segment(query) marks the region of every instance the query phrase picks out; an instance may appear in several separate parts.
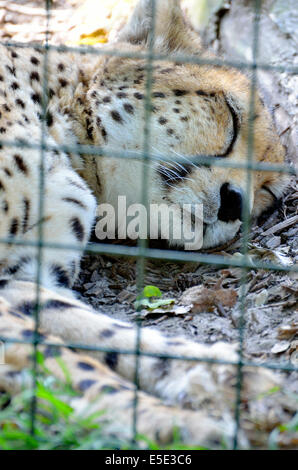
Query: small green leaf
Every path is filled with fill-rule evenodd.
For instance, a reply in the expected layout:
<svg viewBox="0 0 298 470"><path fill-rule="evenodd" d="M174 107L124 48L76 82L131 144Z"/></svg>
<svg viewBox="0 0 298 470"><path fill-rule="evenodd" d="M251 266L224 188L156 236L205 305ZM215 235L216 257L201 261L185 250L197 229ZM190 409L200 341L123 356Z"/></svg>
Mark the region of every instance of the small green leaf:
<svg viewBox="0 0 298 470"><path fill-rule="evenodd" d="M48 390L41 384L39 383L37 387L36 397L37 395L37 397L45 400L52 404L59 412L65 416L69 416L73 411L73 408L71 407L66 403L57 398Z"/></svg>
<svg viewBox="0 0 298 470"><path fill-rule="evenodd" d="M42 366L44 366L45 360L44 356L42 352L37 350L36 353L36 359L38 364Z"/></svg>
<svg viewBox="0 0 298 470"><path fill-rule="evenodd" d="M149 285L147 285L143 290L143 297L162 297L162 294L159 288L155 286Z"/></svg>
<svg viewBox="0 0 298 470"><path fill-rule="evenodd" d="M67 384L71 384L72 382L72 380L70 372L65 363L60 357L55 357L56 361L60 367L63 373L66 380Z"/></svg>
<svg viewBox="0 0 298 470"><path fill-rule="evenodd" d="M162 295L162 294L159 288L155 286L154 286L149 285L144 287L142 294L138 295L134 304L134 305L136 309L145 308L152 309L150 310L157 308L174 303L176 301L173 299L161 299ZM153 300L149 300L153 297L154 297L159 299Z"/></svg>

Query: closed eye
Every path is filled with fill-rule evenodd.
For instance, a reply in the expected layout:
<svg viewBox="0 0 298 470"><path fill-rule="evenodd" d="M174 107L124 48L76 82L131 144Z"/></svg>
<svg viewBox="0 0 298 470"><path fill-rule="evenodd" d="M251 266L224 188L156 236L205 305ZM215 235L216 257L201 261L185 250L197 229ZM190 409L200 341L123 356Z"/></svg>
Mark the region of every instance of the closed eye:
<svg viewBox="0 0 298 470"><path fill-rule="evenodd" d="M191 172L193 168L194 167L190 164L185 164L183 165L176 163L167 162L166 164L162 164L158 166L157 170L160 175L165 183L172 183L187 179L191 179L187 177Z"/></svg>

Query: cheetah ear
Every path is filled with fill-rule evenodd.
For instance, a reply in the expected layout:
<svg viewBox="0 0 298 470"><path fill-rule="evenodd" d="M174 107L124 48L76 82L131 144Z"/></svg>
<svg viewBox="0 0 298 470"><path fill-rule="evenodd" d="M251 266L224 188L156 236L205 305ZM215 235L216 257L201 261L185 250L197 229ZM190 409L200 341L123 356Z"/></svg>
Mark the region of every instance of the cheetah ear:
<svg viewBox="0 0 298 470"><path fill-rule="evenodd" d="M150 31L152 30L153 20L153 8L155 4L155 21L154 44L155 51L164 53L181 52L192 54L197 54L201 52L202 48L201 42L198 36L186 23L181 9L179 0L139 0L133 13L129 21L119 34L118 40L128 42L135 44L148 44L151 39Z"/></svg>

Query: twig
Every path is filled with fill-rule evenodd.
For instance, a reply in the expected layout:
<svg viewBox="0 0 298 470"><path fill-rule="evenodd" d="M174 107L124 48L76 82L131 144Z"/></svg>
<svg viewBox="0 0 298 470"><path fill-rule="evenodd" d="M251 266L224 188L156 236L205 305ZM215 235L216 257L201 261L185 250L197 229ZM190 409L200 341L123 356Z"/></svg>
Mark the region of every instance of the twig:
<svg viewBox="0 0 298 470"><path fill-rule="evenodd" d="M13 34L24 33L32 33L36 34L40 33L45 34L47 30L45 26L41 25L29 24L22 25L18 24L7 23L4 27L5 32ZM61 32L65 31L65 25L63 24L61 25L56 25L48 30L51 33L57 32Z"/></svg>
<svg viewBox="0 0 298 470"><path fill-rule="evenodd" d="M262 237L270 235L272 235L277 232L283 229L291 226L298 222L298 215L296 215L277 224L270 228L266 231L260 234Z"/></svg>
<svg viewBox="0 0 298 470"><path fill-rule="evenodd" d="M4 0L0 1L0 8L4 8L9 11L25 15L34 16L45 16L47 15L46 8L40 8L30 7L18 4L13 3L10 1L2 1ZM70 10L64 9L51 9L51 13L52 15L56 14L63 15L69 15Z"/></svg>
<svg viewBox="0 0 298 470"><path fill-rule="evenodd" d="M282 131L279 135L279 137L280 137L286 133L287 131L291 129L291 126L288 126L287 128Z"/></svg>
<svg viewBox="0 0 298 470"><path fill-rule="evenodd" d="M252 307L252 309L258 308L259 309L271 308L280 307L286 305L290 307L295 306L297 302L296 300L290 300L289 297L291 296L287 296L287 300L275 303L268 304L262 305L256 307Z"/></svg>

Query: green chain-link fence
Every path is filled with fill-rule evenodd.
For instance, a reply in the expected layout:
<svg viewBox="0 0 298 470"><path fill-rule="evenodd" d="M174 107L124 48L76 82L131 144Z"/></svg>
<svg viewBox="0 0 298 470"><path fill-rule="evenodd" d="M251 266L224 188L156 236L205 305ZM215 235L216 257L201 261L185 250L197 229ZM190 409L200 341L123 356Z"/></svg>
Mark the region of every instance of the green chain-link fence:
<svg viewBox="0 0 298 470"><path fill-rule="evenodd" d="M246 62L203 58L181 54L154 54L155 8L156 0L151 0L152 20L149 44L147 52L132 53L110 48L72 47L49 45L47 32L45 44L39 47L44 49L43 99L42 104L44 118L47 111L48 82L47 69L49 55L53 50L63 52L68 51L80 54L89 54L147 59L145 93L145 123L142 155L129 151L109 151L93 145L59 146L62 151L100 157L104 155L116 158L142 159L143 163L142 203L147 206L148 180L147 175L148 161L157 160L172 161L172 157L156 154L150 151L150 133L152 73L154 61L171 60L177 63L209 64L217 67L227 66L250 72L251 81L249 133L246 163L231 162L206 155L197 155L191 157L194 164L209 165L227 168L246 169L247 190L250 186L251 172L257 170L294 174L294 170L289 164L277 165L253 161L254 137L254 111L257 82L257 69L297 74L298 68L294 66L272 65L258 62L260 19L262 0L253 0L254 6L252 61ZM137 322L137 338L135 350L108 349L96 345L92 346L81 344L65 343L60 347L71 347L89 351L113 352L134 355L136 361L133 435L137 436L138 378L140 355L178 360L197 361L213 364L235 364L238 370L235 403L235 423L234 448L238 449L238 439L240 427L242 372L244 366L262 367L275 370L294 371L298 370L289 363L284 365L272 362L257 363L244 359L243 342L245 327L246 289L247 273L249 269L294 272L298 271L296 266L285 266L267 262L251 261L248 255L248 245L250 230L249 202L246 196L243 210L242 243L242 257L238 259L228 259L221 255L196 252L186 252L148 248L146 240L140 240L137 247L133 247L100 243L89 243L85 251L90 254L109 254L121 256L129 256L137 259L137 284L139 292L144 286L146 259L159 259L170 261L198 263L221 266L242 268L242 275L240 292L241 316L239 324L239 359L236 363L203 358L166 355L140 351L140 336L141 318ZM35 332L33 340L23 341L0 337L3 341L28 343L33 344L35 351L33 362L33 390L36 390L38 374L37 353L39 344L52 345L51 343L41 340L38 333L39 327L39 302L43 248L59 250L81 250L78 246L43 242L43 225L39 224L39 243L1 239L0 243L18 244L28 246L38 246L38 268L36 284L37 307L35 313ZM15 141L1 140L2 146L40 149L39 220L43 220L44 197L44 151L56 148L46 144L46 119L41 119L40 143L36 144L26 141ZM31 432L35 433L36 403L35 394L31 409ZM49 30L51 14L51 0L45 0L45 7L47 15L47 30ZM33 47L30 43L5 42L5 46L22 48ZM183 157L177 156L176 161L183 163Z"/></svg>

